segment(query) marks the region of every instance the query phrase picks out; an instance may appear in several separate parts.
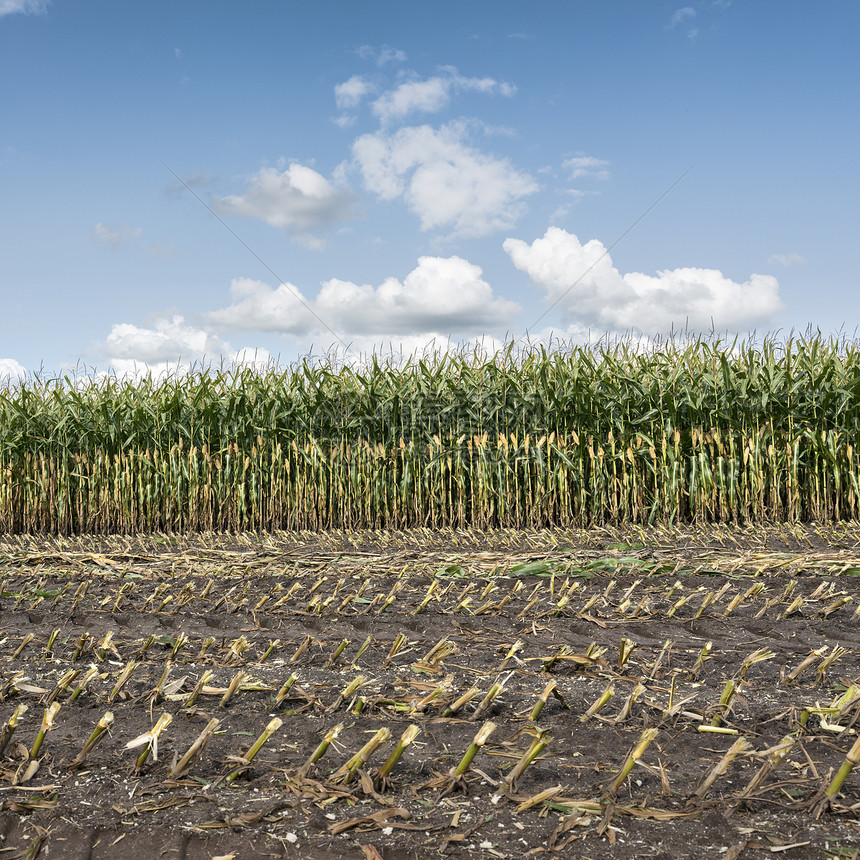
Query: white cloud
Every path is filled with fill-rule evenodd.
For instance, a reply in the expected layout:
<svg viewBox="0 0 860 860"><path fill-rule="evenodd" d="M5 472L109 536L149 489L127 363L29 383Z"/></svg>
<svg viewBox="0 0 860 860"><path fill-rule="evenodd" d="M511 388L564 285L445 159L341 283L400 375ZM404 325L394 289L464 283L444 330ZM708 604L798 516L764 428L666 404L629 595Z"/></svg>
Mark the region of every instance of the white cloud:
<svg viewBox="0 0 860 860"><path fill-rule="evenodd" d="M45 14L51 0L0 0L0 17L10 14L16 13L31 14Z"/></svg>
<svg viewBox="0 0 860 860"><path fill-rule="evenodd" d="M142 233L142 228L138 227L129 227L107 224L103 222L98 222L93 229L92 235L94 240L113 249L118 249L129 240L138 238Z"/></svg>
<svg viewBox="0 0 860 860"><path fill-rule="evenodd" d="M320 320L347 338L357 335L415 336L438 332L448 334L504 328L520 308L514 303L494 296L491 286L482 278L482 269L466 260L455 256L450 258L420 257L416 267L401 281L391 276L376 288L334 278L324 282L317 298L310 302L293 284L282 284L274 288L259 280L237 279L231 285L232 304L207 315L209 323L224 328L266 331L297 336L325 330Z"/></svg>
<svg viewBox="0 0 860 860"><path fill-rule="evenodd" d="M669 28L673 28L696 17L696 10L690 6L677 9L670 20Z"/></svg>
<svg viewBox="0 0 860 860"><path fill-rule="evenodd" d="M779 265L785 267L796 265L804 264L806 261L804 257L796 253L790 253L786 254L776 254L769 256L768 263L772 265Z"/></svg>
<svg viewBox="0 0 860 860"><path fill-rule="evenodd" d="M578 155L567 159L563 162L563 166L570 171L571 179L577 179L585 177L591 177L603 180L609 178L609 173L605 168L609 165L608 161L588 156Z"/></svg>
<svg viewBox="0 0 860 860"><path fill-rule="evenodd" d="M449 101L450 82L437 77L421 81L414 81L402 84L390 91L385 93L373 103L372 110L384 122L397 118L401 118L413 112L435 113L442 109Z"/></svg>
<svg viewBox="0 0 860 860"><path fill-rule="evenodd" d="M337 107L342 110L356 107L365 96L373 92L373 85L363 77L359 75L354 75L346 81L335 86L334 90Z"/></svg>
<svg viewBox="0 0 860 860"><path fill-rule="evenodd" d="M273 289L263 281L247 278L242 278L231 281L230 294L234 302L228 307L207 313L207 321L219 327L246 330L254 330L296 335L304 334L319 325L305 306L311 304L294 284L284 283Z"/></svg>
<svg viewBox="0 0 860 860"><path fill-rule="evenodd" d="M139 364L148 366L171 365L208 359L215 360L231 351L229 345L211 333L186 324L182 316L176 315L170 318L157 318L152 328L143 328L127 323L115 324L101 347L101 351L108 362L117 369Z"/></svg>
<svg viewBox="0 0 860 860"><path fill-rule="evenodd" d="M687 6L676 10L671 19L667 29L673 29L680 26L685 30L685 35L690 39L695 39L699 32L699 28L691 25L693 21L696 17L697 13L694 8Z"/></svg>
<svg viewBox="0 0 860 860"><path fill-rule="evenodd" d="M512 227L522 210L522 198L537 191L538 186L528 174L518 171L508 160L488 155L471 146L467 139L467 125L456 121L435 129L429 126L405 127L392 134L381 132L360 136L353 144L353 156L362 173L365 187L385 200L394 200L401 197L420 219L422 230L449 228L454 236L475 237Z"/></svg>
<svg viewBox="0 0 860 860"><path fill-rule="evenodd" d="M754 274L744 283L736 283L715 269L685 268L659 271L656 276L633 272L620 275L601 241L594 240L581 244L578 237L554 226L530 245L521 240L509 238L502 244L515 266L528 274L534 283L545 290L548 302L557 301L564 317L586 327L592 326L601 330L630 331L652 334L689 328L702 331L714 329L744 330L767 320L783 308L778 281L772 276Z"/></svg>
<svg viewBox="0 0 860 860"><path fill-rule="evenodd" d="M435 113L443 109L448 103L453 92L466 91L474 91L486 94L499 94L510 97L517 91L513 85L488 77L476 78L461 76L455 67L446 67L442 69L443 74L422 80L417 79L405 82L380 96L372 105L373 112L384 123L402 119L408 115L415 112Z"/></svg>
<svg viewBox="0 0 860 860"><path fill-rule="evenodd" d="M375 62L377 66L381 67L390 62L403 62L408 58L404 51L394 48L388 45L383 45L379 48L368 45L362 45L356 51L359 57L366 60L371 60Z"/></svg>
<svg viewBox="0 0 860 860"><path fill-rule="evenodd" d="M392 277L387 279L377 288L332 278L324 283L316 302L318 313L325 319L334 321L337 327L347 333L408 335L420 332L442 332L446 334L497 329L509 323L519 308L515 303L493 296L492 288L482 277L481 268L457 256L446 258L424 256L419 258L418 265L401 281Z"/></svg>
<svg viewBox="0 0 860 860"><path fill-rule="evenodd" d="M22 380L26 377L26 370L20 363L13 359L9 358L0 358L0 385L11 382Z"/></svg>
<svg viewBox="0 0 860 860"><path fill-rule="evenodd" d="M295 162L282 172L272 167L264 167L250 179L245 194L215 198L215 206L221 213L261 219L274 227L284 229L306 246L318 249L324 246L316 232L350 216L352 197L348 189L335 186L319 173L311 168Z"/></svg>

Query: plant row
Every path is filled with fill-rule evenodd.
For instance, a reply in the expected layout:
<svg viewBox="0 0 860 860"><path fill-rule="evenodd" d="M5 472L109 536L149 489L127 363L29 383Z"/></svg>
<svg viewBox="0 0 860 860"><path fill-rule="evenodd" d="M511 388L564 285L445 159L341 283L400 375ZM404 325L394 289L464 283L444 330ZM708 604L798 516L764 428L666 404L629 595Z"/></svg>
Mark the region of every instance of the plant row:
<svg viewBox="0 0 860 860"><path fill-rule="evenodd" d="M756 344L707 342L659 345L644 351L624 342L591 347L451 356L395 364L375 359L364 368L306 361L288 369L211 371L162 380L31 380L0 391L0 526L1 530L51 533L348 528L569 526L611 522L762 521L860 518L858 431L860 424L860 349L857 344L814 337Z"/></svg>

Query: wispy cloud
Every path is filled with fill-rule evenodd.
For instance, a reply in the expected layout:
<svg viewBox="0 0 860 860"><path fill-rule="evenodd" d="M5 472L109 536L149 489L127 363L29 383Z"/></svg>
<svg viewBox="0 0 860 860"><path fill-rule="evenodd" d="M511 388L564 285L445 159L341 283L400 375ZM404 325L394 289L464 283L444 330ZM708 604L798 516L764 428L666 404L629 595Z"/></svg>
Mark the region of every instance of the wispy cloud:
<svg viewBox="0 0 860 860"><path fill-rule="evenodd" d="M804 264L806 261L804 257L796 253L790 253L786 254L773 254L768 259L768 263L772 265L778 265L783 267L787 267Z"/></svg>
<svg viewBox="0 0 860 860"><path fill-rule="evenodd" d="M372 103L373 113L384 123L402 119L413 113L435 113L447 106L454 92L473 91L489 95L513 96L517 89L511 84L488 77L469 77L460 75L456 68L449 66L441 69L441 74L425 79L418 78L404 82L384 93Z"/></svg>
<svg viewBox="0 0 860 860"><path fill-rule="evenodd" d="M699 31L697 27L693 26L693 22L697 15L696 11L693 7L685 6L676 10L672 16L668 25L668 29L683 28L688 38L692 39L696 37Z"/></svg>
<svg viewBox="0 0 860 860"><path fill-rule="evenodd" d="M571 179L576 179L587 177L604 180L609 178L609 172L605 169L610 165L608 161L580 154L567 159L563 163L563 167L569 171Z"/></svg>
<svg viewBox="0 0 860 860"><path fill-rule="evenodd" d="M197 190L204 189L215 184L216 178L207 170L199 170L186 173L180 176L181 180L173 179L164 187L164 195L172 199L177 199L183 196L187 191L187 189Z"/></svg>
<svg viewBox="0 0 860 860"><path fill-rule="evenodd" d="M95 225L92 232L92 236L95 241L110 248L115 250L120 248L129 241L139 238L143 232L141 227L132 227L121 225L114 225L100 222Z"/></svg>
<svg viewBox="0 0 860 860"><path fill-rule="evenodd" d="M407 57L406 53L399 49L394 48L386 44L378 47L365 44L356 49L356 54L363 59L374 61L379 68L391 62L400 63L406 61Z"/></svg>
<svg viewBox="0 0 860 860"><path fill-rule="evenodd" d="M11 14L19 13L24 14L45 14L50 4L50 0L0 0L0 17Z"/></svg>

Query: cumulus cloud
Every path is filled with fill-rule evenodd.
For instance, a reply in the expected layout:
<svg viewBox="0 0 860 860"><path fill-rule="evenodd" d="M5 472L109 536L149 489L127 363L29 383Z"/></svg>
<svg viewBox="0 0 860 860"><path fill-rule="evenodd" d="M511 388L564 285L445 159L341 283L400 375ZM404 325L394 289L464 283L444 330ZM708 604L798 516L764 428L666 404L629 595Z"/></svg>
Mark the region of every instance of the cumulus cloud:
<svg viewBox="0 0 860 860"><path fill-rule="evenodd" d="M308 309L310 302L294 284L284 283L273 289L265 282L248 278L238 278L231 282L230 293L233 301L228 307L207 313L207 320L213 325L224 328L261 331L297 335L305 334L316 326L316 321Z"/></svg>
<svg viewBox="0 0 860 860"><path fill-rule="evenodd" d="M113 249L118 249L128 241L138 238L142 233L142 228L138 227L128 227L108 224L103 222L98 222L93 229L92 238L97 242Z"/></svg>
<svg viewBox="0 0 860 860"><path fill-rule="evenodd" d="M13 359L9 358L0 358L0 384L23 380L26 376L26 370L20 363Z"/></svg>
<svg viewBox="0 0 860 860"><path fill-rule="evenodd" d="M29 14L42 14L46 13L50 0L0 0L0 17L10 14L16 13Z"/></svg>
<svg viewBox="0 0 860 860"><path fill-rule="evenodd" d="M220 213L262 219L272 226L286 230L298 241L309 247L319 249L324 244L317 234L321 230L351 215L352 196L348 189L336 186L315 170L294 161L284 172L272 167L264 167L250 179L245 194L215 198L215 207Z"/></svg>
<svg viewBox="0 0 860 860"><path fill-rule="evenodd" d="M211 333L187 324L182 316L175 315L170 318L157 319L152 328L143 328L127 323L114 324L100 351L113 366L135 363L150 365L176 364L197 361L207 358L215 360L230 353L229 345Z"/></svg>
<svg viewBox="0 0 860 860"><path fill-rule="evenodd" d="M796 253L790 253L786 254L776 254L769 256L768 263L772 265L779 265L785 267L796 265L804 264L806 261L804 257Z"/></svg>
<svg viewBox="0 0 860 860"><path fill-rule="evenodd" d="M685 268L659 271L656 276L633 272L622 275L614 266L603 244L597 240L581 243L575 235L554 227L530 245L519 239L508 238L502 245L516 267L527 274L535 284L545 290L548 302L558 303L564 317L583 326L609 330L657 334L674 328L744 330L767 320L783 308L778 281L772 276L754 274L744 283L734 282L715 269Z"/></svg>
<svg viewBox="0 0 860 860"><path fill-rule="evenodd" d="M377 288L332 278L324 283L316 304L321 316L333 320L345 331L353 333L390 334L406 335L418 332L464 332L472 330L496 329L509 323L519 308L515 303L493 296L492 288L483 278L481 268L458 256L446 258L425 256L419 258L418 265L401 281L392 277L387 279Z"/></svg>
<svg viewBox="0 0 860 860"><path fill-rule="evenodd" d="M494 296L492 288L483 278L479 267L459 257L427 257L419 258L417 266L402 280L390 277L377 287L336 279L325 281L316 299L310 302L293 284L282 284L274 288L263 282L250 279L236 279L231 284L232 305L207 315L207 320L214 325L225 328L266 331L299 336L322 330L320 320L346 337L371 335L416 336L439 332L447 334L505 328L519 309L515 303Z"/></svg>
<svg viewBox="0 0 860 860"><path fill-rule="evenodd" d="M187 324L181 315L157 318L148 328L125 323L114 324L107 338L98 346L99 364L122 378L140 379L146 377L160 378L188 372L195 368L214 366L249 366L264 370L274 362L266 348L249 346L234 350L228 342L208 330ZM108 371L102 370L99 374L103 375Z"/></svg>
<svg viewBox="0 0 860 860"><path fill-rule="evenodd" d="M469 143L467 124L455 121L436 129L429 126L404 127L392 134L381 131L359 137L353 144L353 157L362 174L365 187L384 200L402 199L420 219L422 230L447 228L455 236L476 237L511 228L523 210L522 198L537 191L538 186L529 175L518 170L506 159L485 154Z"/></svg>
<svg viewBox="0 0 860 860"><path fill-rule="evenodd" d="M452 93L462 91L474 91L486 94L499 94L511 97L516 91L513 85L487 77L478 78L461 76L455 67L444 67L440 75L423 80L419 79L407 81L384 93L372 103L372 110L383 123L402 119L410 114L419 112L432 113L440 111L448 104Z"/></svg>

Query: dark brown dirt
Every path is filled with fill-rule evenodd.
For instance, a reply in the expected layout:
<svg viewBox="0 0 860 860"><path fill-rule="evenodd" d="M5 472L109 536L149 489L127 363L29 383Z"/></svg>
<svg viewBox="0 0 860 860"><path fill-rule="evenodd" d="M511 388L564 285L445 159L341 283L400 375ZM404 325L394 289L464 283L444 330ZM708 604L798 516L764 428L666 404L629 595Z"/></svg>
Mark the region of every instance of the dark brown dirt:
<svg viewBox="0 0 860 860"><path fill-rule="evenodd" d="M860 585L860 529L791 528L468 534L256 535L79 539L7 538L0 546L0 731L20 704L28 708L0 759L0 858L139 858L363 858L564 856L630 858L860 858L860 768L828 802L823 792L856 740L860 716L858 640ZM55 694L60 710L28 775L30 754L48 700L69 670L81 670L68 689ZM337 769L383 727L392 735L348 784L337 780ZM163 712L173 718L141 769L127 743L149 730ZM216 733L186 771L174 778L169 771L213 717L221 720ZM383 785L374 778L400 736L413 723L422 730ZM487 719L497 726L462 780L449 775ZM550 743L514 786L506 783L511 769L533 741L538 726ZM77 770L69 767L106 710L115 714L112 729ZM266 725L277 716L283 723L237 779L225 780ZM646 728L657 736L615 792L611 784ZM705 791L701 782L740 737L750 744ZM328 731L343 724L337 741L304 777L298 772ZM782 761L751 786L775 748L788 736L794 743ZM474 710L497 680L505 687L482 714ZM596 715L581 718L610 685L615 695ZM92 664L99 671L76 700L69 695ZM109 700L120 673L132 660L138 663L123 689ZM444 710L473 686L477 695L452 716ZM536 722L528 716L551 681L556 684ZM194 706L186 701L204 671L213 673ZM795 681L787 676L815 649L824 649ZM241 670L245 681L223 707L223 693ZM719 702L729 679L739 688L727 710ZM293 672L298 678L280 704L274 696ZM425 658L443 640L452 652L438 660ZM365 684L339 702L341 691L361 675ZM703 732L720 714L727 733ZM619 658L626 639L636 645L625 662ZM405 644L389 656L400 633Z"/></svg>

